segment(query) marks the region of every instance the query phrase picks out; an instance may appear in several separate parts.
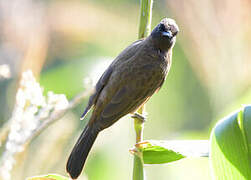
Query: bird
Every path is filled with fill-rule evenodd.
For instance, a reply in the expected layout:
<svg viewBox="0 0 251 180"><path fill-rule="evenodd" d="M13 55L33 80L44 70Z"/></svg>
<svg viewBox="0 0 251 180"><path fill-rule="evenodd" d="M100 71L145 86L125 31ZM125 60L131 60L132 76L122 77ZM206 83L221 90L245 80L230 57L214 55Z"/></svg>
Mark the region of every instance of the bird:
<svg viewBox="0 0 251 180"><path fill-rule="evenodd" d="M176 41L176 36L179 31L179 29L174 19L164 18L160 22L152 31L148 37L136 41L123 50L114 60L105 71L100 78L97 83L94 91L90 97L81 119L83 119L90 109L93 109L90 119L76 143L67 161L66 170L72 179L77 179L81 173L89 153L99 133L112 125L125 115L130 114L134 114L138 108L148 101L151 96L160 89L163 84L170 69L172 60L172 50ZM143 121L144 117L137 114L138 115Z"/></svg>

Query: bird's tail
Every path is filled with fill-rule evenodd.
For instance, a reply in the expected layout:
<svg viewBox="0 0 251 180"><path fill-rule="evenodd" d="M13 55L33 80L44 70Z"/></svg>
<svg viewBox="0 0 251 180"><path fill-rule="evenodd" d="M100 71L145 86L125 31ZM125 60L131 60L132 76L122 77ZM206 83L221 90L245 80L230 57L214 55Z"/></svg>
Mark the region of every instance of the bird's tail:
<svg viewBox="0 0 251 180"><path fill-rule="evenodd" d="M92 126L87 125L79 138L72 151L68 159L68 161L66 167L67 172L68 172L72 179L76 179L80 174L83 168L88 155L91 148L94 143L98 134L98 131L93 128L92 127Z"/></svg>

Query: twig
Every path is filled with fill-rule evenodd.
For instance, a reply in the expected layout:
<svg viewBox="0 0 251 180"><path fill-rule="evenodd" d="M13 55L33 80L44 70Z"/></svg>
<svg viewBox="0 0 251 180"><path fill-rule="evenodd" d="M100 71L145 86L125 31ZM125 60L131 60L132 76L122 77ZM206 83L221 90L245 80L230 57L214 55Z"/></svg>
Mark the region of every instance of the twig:
<svg viewBox="0 0 251 180"><path fill-rule="evenodd" d="M0 129L0 146L1 146L3 142L7 139L10 128L11 122L10 120L6 122Z"/></svg>
<svg viewBox="0 0 251 180"><path fill-rule="evenodd" d="M30 141L36 137L43 131L52 124L56 122L56 121L60 119L69 111L78 105L87 97L91 94L92 90L90 89L75 96L69 103L68 107L62 110L56 112L52 112L50 116L44 119L41 119L41 123L42 122L38 128L34 130L31 136L28 140L29 141Z"/></svg>
<svg viewBox="0 0 251 180"><path fill-rule="evenodd" d="M10 172L15 164L15 155L20 152L36 137L44 130L52 124L64 116L67 112L81 103L83 99L87 97L93 90L90 88L76 96L69 102L63 94L55 94L52 92L48 92L47 97L43 96L43 91L39 83L37 83L31 71L27 71L22 74L22 79L20 82L20 86L17 92L16 99L16 103L11 118L3 128L4 132L1 133L1 140L6 139L8 134L8 138L6 141L3 153L1 154L0 161L0 179L10 180L11 176Z"/></svg>
<svg viewBox="0 0 251 180"><path fill-rule="evenodd" d="M49 115L51 116L44 118L46 119L41 119L41 123L38 128L34 130L31 136L28 140L29 141L30 141L36 137L43 131L52 124L63 117L66 113L78 105L87 97L91 94L92 90L90 89L87 90L77 95L70 101L68 107L59 111L54 111ZM0 130L0 145L5 141L8 136L8 134L10 130L11 120L8 120L3 126Z"/></svg>

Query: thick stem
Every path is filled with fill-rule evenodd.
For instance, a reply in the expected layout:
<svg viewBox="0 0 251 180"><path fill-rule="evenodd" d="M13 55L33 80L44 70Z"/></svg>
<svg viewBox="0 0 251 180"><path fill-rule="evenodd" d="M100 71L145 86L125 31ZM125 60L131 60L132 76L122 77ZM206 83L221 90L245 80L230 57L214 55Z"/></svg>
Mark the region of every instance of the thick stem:
<svg viewBox="0 0 251 180"><path fill-rule="evenodd" d="M138 152L137 155L134 155L134 159L133 176L133 180L144 180L144 172L143 165L144 165L141 152ZM143 140L143 134L144 122L140 119L136 117L134 119L134 126L136 134L136 143L137 143ZM144 115L144 111L145 107L143 105L142 107L138 109L137 113Z"/></svg>
<svg viewBox="0 0 251 180"><path fill-rule="evenodd" d="M133 176L133 180L144 180L144 172L142 158L136 155L134 157L134 161Z"/></svg>
<svg viewBox="0 0 251 180"><path fill-rule="evenodd" d="M151 27L152 13L152 8L153 0L141 0L140 14L139 31L138 38L140 39L146 37L150 34Z"/></svg>
<svg viewBox="0 0 251 180"><path fill-rule="evenodd" d="M139 39L143 38L149 35L150 34L151 26L152 12L152 8L153 0L141 0L140 11L139 33L138 36ZM134 158L133 176L133 180L144 180L144 176L143 161L141 153L139 151L139 155L135 155ZM136 134L136 143L137 143L143 140L143 133L144 121L136 117L134 117L134 126ZM144 114L145 109L144 105L138 109L137 113L138 113L144 116L145 112Z"/></svg>

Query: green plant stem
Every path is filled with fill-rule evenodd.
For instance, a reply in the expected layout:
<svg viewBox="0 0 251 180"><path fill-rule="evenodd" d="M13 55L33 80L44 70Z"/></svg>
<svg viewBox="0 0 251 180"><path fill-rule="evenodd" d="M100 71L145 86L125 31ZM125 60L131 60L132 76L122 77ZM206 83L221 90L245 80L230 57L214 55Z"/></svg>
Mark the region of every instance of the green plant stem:
<svg viewBox="0 0 251 180"><path fill-rule="evenodd" d="M138 38L140 39L146 37L150 34L151 27L152 13L152 8L153 0L141 0L140 11L140 16L139 29Z"/></svg>
<svg viewBox="0 0 251 180"><path fill-rule="evenodd" d="M133 176L133 180L144 180L144 172L142 158L136 155L134 155L134 161Z"/></svg>
<svg viewBox="0 0 251 180"><path fill-rule="evenodd" d="M134 155L134 159L133 176L133 180L144 180L144 173L143 164L142 153L140 152L138 152L137 155ZM140 119L135 117L134 120L134 127L136 134L136 143L138 143L143 140L143 134L144 122ZM141 114L142 116L144 113L144 106L142 106L142 107L138 109L137 113Z"/></svg>
<svg viewBox="0 0 251 180"><path fill-rule="evenodd" d="M151 26L152 12L152 8L153 0L141 0L140 11L140 16L139 29L138 38L140 39L146 37L150 34ZM142 155L139 151L139 154L134 156L133 178L133 180L144 180L144 175L143 162ZM143 132L144 122L140 119L136 117L134 117L134 126L136 134L136 143L137 143L143 140ZM137 113L138 113L144 116L145 112L145 107L144 105L138 109Z"/></svg>

